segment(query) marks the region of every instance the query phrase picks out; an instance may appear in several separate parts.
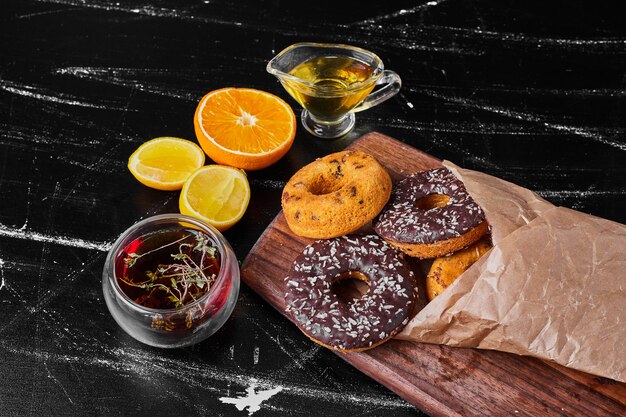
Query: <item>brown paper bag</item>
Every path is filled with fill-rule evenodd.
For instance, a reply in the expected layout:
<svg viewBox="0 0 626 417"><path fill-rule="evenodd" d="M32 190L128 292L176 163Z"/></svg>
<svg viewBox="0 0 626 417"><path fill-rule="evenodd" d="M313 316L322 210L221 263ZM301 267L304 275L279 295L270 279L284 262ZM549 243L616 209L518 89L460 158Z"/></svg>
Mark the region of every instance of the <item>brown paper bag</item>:
<svg viewBox="0 0 626 417"><path fill-rule="evenodd" d="M497 350L547 359L568 367L626 382L626 226L621 224L550 204L529 190L485 174L460 168L446 161L446 166L462 180L473 197L483 208L492 228L494 248L464 273L445 291L418 313L397 337L404 340Z"/></svg>

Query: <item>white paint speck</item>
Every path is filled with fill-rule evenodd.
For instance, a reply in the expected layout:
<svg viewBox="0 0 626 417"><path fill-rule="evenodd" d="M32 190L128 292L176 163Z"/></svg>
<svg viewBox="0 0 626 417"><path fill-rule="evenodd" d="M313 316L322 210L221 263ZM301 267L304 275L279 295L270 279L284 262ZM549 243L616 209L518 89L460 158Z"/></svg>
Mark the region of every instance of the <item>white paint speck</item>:
<svg viewBox="0 0 626 417"><path fill-rule="evenodd" d="M61 104L100 109L112 109L112 106L101 104L96 104L82 101L73 96L67 94L50 92L37 86L26 85L2 80L0 83L0 89L20 96Z"/></svg>
<svg viewBox="0 0 626 417"><path fill-rule="evenodd" d="M584 198L597 197L622 196L626 195L626 189L616 190L593 190L541 190L533 191L537 194L545 198Z"/></svg>
<svg viewBox="0 0 626 417"><path fill-rule="evenodd" d="M434 1L430 1L413 7L409 9L401 9L397 11L387 14L380 15L375 17L360 21L349 24L349 26L359 26L381 22L401 16L409 15L414 13L421 12L445 2L447 0L438 0Z"/></svg>
<svg viewBox="0 0 626 417"><path fill-rule="evenodd" d="M0 257L0 290L1 290L6 286L4 278L4 262Z"/></svg>
<svg viewBox="0 0 626 417"><path fill-rule="evenodd" d="M52 374L47 365L47 361L44 361L44 366L47 372L49 380L50 379L52 379L55 383L62 391L65 395L69 402L73 405L74 403L73 399L71 397L66 389L56 377Z"/></svg>
<svg viewBox="0 0 626 417"><path fill-rule="evenodd" d="M0 349L16 355L67 364L76 364L94 366L126 374L130 373L149 382L162 379L164 373L184 384L214 393L223 394L223 390L216 387L215 382L244 386L257 385L268 390L276 387L282 382L276 378L259 380L248 374L225 371L219 367L211 367L205 364L193 363L177 359L170 359L149 351L129 348L121 349L110 349L100 345L94 353L98 356L63 354L15 346L10 340L0 338ZM331 388L315 388L307 384L292 383L282 388L283 394L292 397L315 399L323 398L326 403L350 405L360 409L364 407L389 409L392 415L394 409L413 409L412 405L392 394L368 394L361 392L340 392ZM309 353L319 352L321 348L317 345ZM110 337L111 332L104 332ZM18 292L15 297L21 298ZM26 300L22 304L26 305Z"/></svg>
<svg viewBox="0 0 626 417"><path fill-rule="evenodd" d="M107 252L110 248L112 243L106 242L101 242L89 241L77 238L62 236L47 235L32 231L13 228L0 224L0 236L30 240L40 242L50 243L73 247L96 250Z"/></svg>
<svg viewBox="0 0 626 417"><path fill-rule="evenodd" d="M262 390L256 391L254 383L246 389L247 395L238 397L220 397L219 399L222 403L229 404L233 404L240 411L247 409L249 416L261 409L261 403L267 400L284 389L280 386L267 390Z"/></svg>
<svg viewBox="0 0 626 417"><path fill-rule="evenodd" d="M412 109L414 108L414 107L413 103L412 103L408 101L407 102L407 106Z"/></svg>
<svg viewBox="0 0 626 417"><path fill-rule="evenodd" d="M510 109L498 106L493 106L483 101L441 94L432 90L420 89L418 90L432 97L442 99L449 102L455 103L461 106L479 109L519 120L538 123L548 128L584 137L621 150L626 150L626 144L611 137L606 137L605 134L597 129L566 125L550 120L544 116Z"/></svg>
<svg viewBox="0 0 626 417"><path fill-rule="evenodd" d="M30 219L26 218L24 224L18 229L17 230L21 232L26 230L26 229L28 225L28 220Z"/></svg>
<svg viewBox="0 0 626 417"><path fill-rule="evenodd" d="M254 349L253 358L253 362L255 365L258 364L259 360L259 354L260 352L259 347L255 347Z"/></svg>

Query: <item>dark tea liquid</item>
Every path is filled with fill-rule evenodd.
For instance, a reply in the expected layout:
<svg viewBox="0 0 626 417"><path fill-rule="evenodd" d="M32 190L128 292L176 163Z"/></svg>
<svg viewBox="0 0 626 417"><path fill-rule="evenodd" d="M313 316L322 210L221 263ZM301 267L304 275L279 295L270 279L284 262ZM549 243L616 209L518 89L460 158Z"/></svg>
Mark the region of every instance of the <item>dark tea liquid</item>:
<svg viewBox="0 0 626 417"><path fill-rule="evenodd" d="M177 228L144 235L134 240L126 246L116 260L115 275L120 288L131 300L140 305L155 309L170 309L182 307L193 302L209 292L219 273L220 267L219 254L211 237L199 230L182 228ZM198 271L201 271L208 280L204 280ZM174 285L172 279L179 280Z"/></svg>

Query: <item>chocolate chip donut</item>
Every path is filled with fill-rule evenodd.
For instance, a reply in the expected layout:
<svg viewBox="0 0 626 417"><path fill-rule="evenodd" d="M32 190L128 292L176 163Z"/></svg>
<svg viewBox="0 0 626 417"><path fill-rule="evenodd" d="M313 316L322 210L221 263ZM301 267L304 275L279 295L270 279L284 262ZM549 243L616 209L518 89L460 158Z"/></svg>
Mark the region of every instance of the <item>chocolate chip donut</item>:
<svg viewBox="0 0 626 417"><path fill-rule="evenodd" d="M371 155L357 151L341 151L316 160L295 173L285 186L282 196L282 207L285 218L291 230L297 235L317 239L331 238L354 232L371 221L385 205L391 193L392 184L389 174Z"/></svg>
<svg viewBox="0 0 626 417"><path fill-rule="evenodd" d="M415 277L402 253L397 251L377 235L350 235L327 240L320 240L306 247L293 263L286 279L286 311L305 334L315 342L331 349L343 351L361 351L377 346L393 336L407 323L417 298ZM336 282L348 278L355 278L366 282L368 289L364 295L349 302L338 296L333 287Z"/></svg>
<svg viewBox="0 0 626 417"><path fill-rule="evenodd" d="M480 239L489 229L482 209L471 197L462 182L447 168L439 168L415 173L405 178L397 184L387 205L373 222L374 230L389 243L410 255L420 258L432 258L446 255L468 246Z"/></svg>

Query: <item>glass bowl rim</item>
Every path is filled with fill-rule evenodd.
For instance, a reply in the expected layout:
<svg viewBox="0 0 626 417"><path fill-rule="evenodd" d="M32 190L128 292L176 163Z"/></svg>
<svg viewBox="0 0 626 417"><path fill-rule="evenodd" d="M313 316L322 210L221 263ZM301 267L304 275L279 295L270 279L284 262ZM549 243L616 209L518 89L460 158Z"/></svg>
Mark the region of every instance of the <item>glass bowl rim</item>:
<svg viewBox="0 0 626 417"><path fill-rule="evenodd" d="M149 217L135 223L125 230L115 241L108 252L103 271L103 279L107 280L111 286L115 295L116 299L121 300L132 309L151 314L164 314L185 312L200 304L208 299L215 294L215 289L220 287L226 278L226 269L231 269L224 266L232 261L234 254L229 244L223 235L213 226L199 219L186 215L174 213L167 213ZM220 255L220 269L217 277L209 291L193 302L184 306L167 309L161 309L146 307L136 303L121 289L115 275L115 260L125 240L134 233L146 226L160 223L167 224L169 220L173 226L176 223L189 223L198 227L205 233L210 236L216 244L216 248Z"/></svg>
<svg viewBox="0 0 626 417"><path fill-rule="evenodd" d="M351 50L359 52L372 57L376 63L376 67L372 75L369 79L353 84L344 90L348 92L356 91L377 83L384 71L384 64L380 57L375 53L360 47L347 44L333 43L309 42L299 42L288 46L273 57L266 65L266 72L280 78L288 79L296 83L304 85L312 90L324 93L318 85L301 79L274 67L274 63L291 51L302 47L325 48L343 50Z"/></svg>

